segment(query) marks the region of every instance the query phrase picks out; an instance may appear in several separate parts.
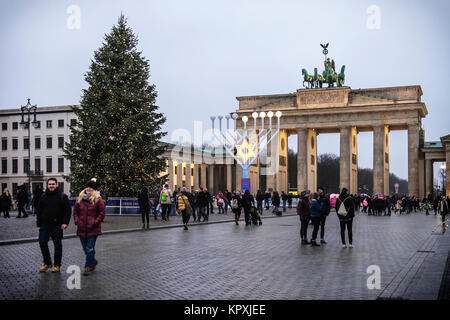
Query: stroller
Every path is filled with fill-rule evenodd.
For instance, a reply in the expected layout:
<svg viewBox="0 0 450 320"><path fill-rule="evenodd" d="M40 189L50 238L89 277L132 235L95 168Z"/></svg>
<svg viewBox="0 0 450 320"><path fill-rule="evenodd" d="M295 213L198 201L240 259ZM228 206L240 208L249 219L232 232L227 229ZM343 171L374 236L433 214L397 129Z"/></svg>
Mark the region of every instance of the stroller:
<svg viewBox="0 0 450 320"><path fill-rule="evenodd" d="M254 225L257 225L259 220L259 225L262 225L261 217L256 207L254 206L252 206L250 210L251 216L251 220Z"/></svg>

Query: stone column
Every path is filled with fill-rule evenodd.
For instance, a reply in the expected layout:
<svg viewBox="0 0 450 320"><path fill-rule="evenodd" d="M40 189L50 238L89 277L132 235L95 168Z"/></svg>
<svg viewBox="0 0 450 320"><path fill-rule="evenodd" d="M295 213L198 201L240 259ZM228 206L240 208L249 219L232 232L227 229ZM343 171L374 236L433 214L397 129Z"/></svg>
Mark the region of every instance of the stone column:
<svg viewBox="0 0 450 320"><path fill-rule="evenodd" d="M174 188L174 169L173 162L170 158L168 161L168 184L170 189L173 190Z"/></svg>
<svg viewBox="0 0 450 320"><path fill-rule="evenodd" d="M428 158L425 162L425 181L426 185L425 196L426 197L429 195L427 194L432 194L433 190L433 160L429 159Z"/></svg>
<svg viewBox="0 0 450 320"><path fill-rule="evenodd" d="M373 176L374 186L373 193L381 193L387 195L389 194L389 164L388 141L388 127L384 125L374 127L374 151L373 158L374 156L373 171Z"/></svg>
<svg viewBox="0 0 450 320"><path fill-rule="evenodd" d="M201 181L200 185L202 188L206 188L207 187L206 174L206 166L208 165L204 164L200 164L199 166L201 166Z"/></svg>
<svg viewBox="0 0 450 320"><path fill-rule="evenodd" d="M211 165L208 166L208 189L209 193L214 194L215 190L214 189L214 170L215 166L211 164Z"/></svg>
<svg viewBox="0 0 450 320"><path fill-rule="evenodd" d="M298 148L297 153L298 151L297 160L297 188L299 193L307 189L308 182L307 179L307 138L308 136L306 128L298 128L297 131Z"/></svg>
<svg viewBox="0 0 450 320"><path fill-rule="evenodd" d="M232 165L230 164L226 164L226 180L227 190L230 192L232 192Z"/></svg>
<svg viewBox="0 0 450 320"><path fill-rule="evenodd" d="M177 188L179 188L183 187L183 162L181 161L179 161L177 165Z"/></svg>
<svg viewBox="0 0 450 320"><path fill-rule="evenodd" d="M419 196L419 187L418 182L419 174L418 167L419 145L419 124L409 124L408 127L408 192L409 196Z"/></svg>
<svg viewBox="0 0 450 320"><path fill-rule="evenodd" d="M350 144L351 134L351 127L345 127L340 129L340 183L339 187L341 192L343 188L347 188L350 193L350 176L351 160L350 162L351 154L350 150L351 142Z"/></svg>
<svg viewBox="0 0 450 320"><path fill-rule="evenodd" d="M194 163L193 172L193 186L192 191L194 191L198 189L199 187L199 164Z"/></svg>

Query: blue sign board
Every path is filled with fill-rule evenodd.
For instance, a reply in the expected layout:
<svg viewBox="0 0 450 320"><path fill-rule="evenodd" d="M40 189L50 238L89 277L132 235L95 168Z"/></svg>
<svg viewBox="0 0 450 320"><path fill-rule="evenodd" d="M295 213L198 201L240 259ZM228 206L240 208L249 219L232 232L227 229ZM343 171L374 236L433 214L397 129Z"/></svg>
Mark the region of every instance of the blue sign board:
<svg viewBox="0 0 450 320"><path fill-rule="evenodd" d="M242 178L241 181L241 189L244 190L249 190L247 191L251 192L250 187L250 179L248 178Z"/></svg>

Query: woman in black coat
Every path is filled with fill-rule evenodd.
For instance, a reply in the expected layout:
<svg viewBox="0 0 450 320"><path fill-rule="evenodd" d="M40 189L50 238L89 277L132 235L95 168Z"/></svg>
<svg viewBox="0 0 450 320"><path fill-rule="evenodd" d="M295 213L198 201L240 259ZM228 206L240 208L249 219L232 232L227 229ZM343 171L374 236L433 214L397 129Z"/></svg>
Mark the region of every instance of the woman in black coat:
<svg viewBox="0 0 450 320"><path fill-rule="evenodd" d="M335 208L340 222L340 226L342 245L343 249L347 247L345 237L345 230L347 226L348 233L349 247L353 249L352 238L352 227L353 219L355 216L354 212L355 208L354 206L354 202L348 193L348 189L343 188L341 193L336 201L336 206ZM338 214L340 206L344 204L345 211L345 215Z"/></svg>
<svg viewBox="0 0 450 320"><path fill-rule="evenodd" d="M12 200L11 196L6 188L5 188L1 196L0 197L0 213L3 212L4 216L4 218L10 218L9 211L12 206Z"/></svg>

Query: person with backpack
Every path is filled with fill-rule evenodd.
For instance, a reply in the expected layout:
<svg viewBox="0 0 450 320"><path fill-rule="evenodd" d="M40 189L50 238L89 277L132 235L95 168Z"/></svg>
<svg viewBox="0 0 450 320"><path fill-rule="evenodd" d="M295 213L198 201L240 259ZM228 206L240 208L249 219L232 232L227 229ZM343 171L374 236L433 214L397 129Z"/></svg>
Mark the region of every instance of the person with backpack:
<svg viewBox="0 0 450 320"><path fill-rule="evenodd" d="M215 200L217 204L218 210L219 210L218 214L223 214L225 213L224 208L225 202L223 194L219 190L219 192L215 198Z"/></svg>
<svg viewBox="0 0 450 320"><path fill-rule="evenodd" d="M62 247L63 231L67 229L71 216L71 209L68 196L61 192L58 186L58 181L54 178L49 178L47 181L47 188L44 194L42 195L37 208L36 217L37 228L39 231L39 243L44 262L44 264L39 271L44 272L53 267L52 272L55 273L59 273L60 271L62 259ZM48 244L50 237L54 244L54 265L52 265Z"/></svg>
<svg viewBox="0 0 450 320"><path fill-rule="evenodd" d="M105 206L98 190L98 185L95 179L87 182L85 189L81 191L73 209L74 222L77 227L77 235L80 239L83 250L86 256L85 267L83 275L87 276L93 271L94 271L98 262L95 258L95 247L98 236L102 234L101 225L105 216Z"/></svg>
<svg viewBox="0 0 450 320"><path fill-rule="evenodd" d="M232 211L235 215L235 221L236 225L239 225L238 221L239 221L242 210L242 201L239 190L238 192L237 190L233 196L232 195L231 205Z"/></svg>
<svg viewBox="0 0 450 320"><path fill-rule="evenodd" d="M191 204L192 199L187 191L185 187L184 186L181 190L181 194L178 196L177 200L178 204L177 209L178 212L181 212L182 216L183 226L184 224L184 230L188 230L188 223L192 214L192 202Z"/></svg>
<svg viewBox="0 0 450 320"><path fill-rule="evenodd" d="M301 223L300 232L301 243L304 244L310 244L310 243L307 239L307 228L309 224L310 218L310 203L309 199L310 195L310 191L306 190L301 192L297 206L297 213L299 217Z"/></svg>
<svg viewBox="0 0 450 320"><path fill-rule="evenodd" d="M349 247L353 249L352 226L354 215L354 203L351 198L348 194L348 188L343 188L341 193L336 201L336 212L340 222L340 226L342 245L343 248L347 248L345 237L345 229L347 228L348 233Z"/></svg>
<svg viewBox="0 0 450 320"><path fill-rule="evenodd" d="M173 195L171 190L169 189L169 185L165 184L163 189L160 194L159 199L159 201L161 205L162 213L161 211L161 216L163 221L167 221L169 217L172 205L172 199Z"/></svg>

